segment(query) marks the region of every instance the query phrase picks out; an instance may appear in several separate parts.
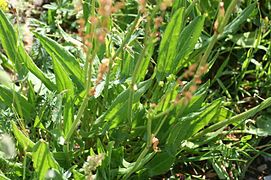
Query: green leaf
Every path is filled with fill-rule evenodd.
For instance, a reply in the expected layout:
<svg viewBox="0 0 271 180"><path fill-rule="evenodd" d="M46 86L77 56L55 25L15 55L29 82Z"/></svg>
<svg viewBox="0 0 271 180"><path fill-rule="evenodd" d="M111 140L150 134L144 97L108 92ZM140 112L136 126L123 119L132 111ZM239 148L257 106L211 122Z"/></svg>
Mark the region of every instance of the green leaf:
<svg viewBox="0 0 271 180"><path fill-rule="evenodd" d="M148 170L149 175L152 176L162 174L168 171L173 164L175 160L175 158L177 151L180 147L182 142L192 136L197 132L206 126L218 113L219 112L220 106L221 101L217 100L208 106L204 108L199 112L195 113L190 113L188 116L181 119L176 123L171 126L169 130L169 134L164 148L161 153L159 153L149 162L147 166L150 170Z"/></svg>
<svg viewBox="0 0 271 180"><path fill-rule="evenodd" d="M68 131L72 128L71 127L74 120L74 108L73 110L74 104L72 100L72 97L68 97L64 105L63 120L64 131L64 135L67 135Z"/></svg>
<svg viewBox="0 0 271 180"><path fill-rule="evenodd" d="M121 123L125 123L127 120L127 113L128 115L127 109L130 90L131 89L127 89L117 96L107 111L96 120L94 124L94 128L98 129L102 129L100 128L103 122L104 119L105 120L109 123L104 124L103 132L104 132L109 128L113 128L117 126ZM138 88L134 93L133 104L139 101L141 97L150 87L152 83L152 79L150 79L143 82L139 83Z"/></svg>
<svg viewBox="0 0 271 180"><path fill-rule="evenodd" d="M55 56L55 57L61 64L65 69L65 70L71 74L71 78L74 80L77 85L77 86L82 88L84 83L84 77L83 68L80 67L80 65L74 56L69 52L65 50L65 48L55 41L43 35L36 33L34 33L48 53L49 53L51 57Z"/></svg>
<svg viewBox="0 0 271 180"><path fill-rule="evenodd" d="M24 64L28 69L30 71L38 78L40 79L49 90L53 91L57 90L56 89L55 83L54 85L49 79L36 65L27 53L21 44L19 47L18 57L19 57L20 62Z"/></svg>
<svg viewBox="0 0 271 180"><path fill-rule="evenodd" d="M157 67L158 75L157 75L159 80L163 79L165 74L163 73L166 73L170 67L169 67L176 55L176 50L178 43L177 38L178 40L183 24L183 20L184 8L179 8L174 14L167 26L160 45L159 50Z"/></svg>
<svg viewBox="0 0 271 180"><path fill-rule="evenodd" d="M7 106L12 109L15 108L16 111L22 118L31 119L34 113L33 112L34 106L27 101L26 98L13 90L10 89L2 85L0 85L0 102L2 102Z"/></svg>
<svg viewBox="0 0 271 180"><path fill-rule="evenodd" d="M0 179L3 180L12 180L7 177L0 171Z"/></svg>
<svg viewBox="0 0 271 180"><path fill-rule="evenodd" d="M69 76L67 72L57 59L55 55L53 53L52 55L53 67L56 79L56 83L57 87L59 93L63 93L63 91L67 91L64 93L72 97L74 96L74 87L72 81Z"/></svg>
<svg viewBox="0 0 271 180"><path fill-rule="evenodd" d="M80 47L84 46L84 44L80 42L81 41L75 39L70 35L64 31L60 25L58 24L57 26L60 32L60 33L65 40L66 41L73 44L74 45L78 48L82 48Z"/></svg>
<svg viewBox="0 0 271 180"><path fill-rule="evenodd" d="M202 103L203 103L207 95L208 90L210 83L209 81L207 82L199 87L199 88L195 93L187 106L186 108L185 106L184 113L183 111L182 116L185 116L192 112L195 112L202 107Z"/></svg>
<svg viewBox="0 0 271 180"><path fill-rule="evenodd" d="M198 16L200 17L195 18L191 23L184 28L180 35L178 40L178 44L177 49L173 50L177 52L178 52L176 57L174 59L170 67L170 72L174 73L174 74L178 72L180 67L187 62L188 56L192 53L199 38L203 29L204 22L205 18L202 16Z"/></svg>
<svg viewBox="0 0 271 180"><path fill-rule="evenodd" d="M12 25L9 21L5 16L5 15L1 9L0 10L0 37L2 44L3 47L6 51L6 53L10 60L14 63L16 62L16 53L13 53L18 51L16 49L18 40L17 39L17 35L15 31L12 26Z"/></svg>
<svg viewBox="0 0 271 180"><path fill-rule="evenodd" d="M180 67L188 61L185 61L188 57L193 51L203 28L205 18L202 15L196 18L188 25L182 30L183 12L182 8L176 12L171 20L168 25L165 32L165 36L164 36L159 49L159 54L157 68L157 72L158 70L157 76L158 80L163 80L168 74L174 74L178 72Z"/></svg>
<svg viewBox="0 0 271 180"><path fill-rule="evenodd" d="M48 170L52 169L58 172L59 173L60 168L58 163L57 162L53 157L52 153L49 150L47 143L42 140L38 141L33 148L32 157L33 164L36 174L37 172L38 179L43 179L45 178L48 171Z"/></svg>
<svg viewBox="0 0 271 180"><path fill-rule="evenodd" d="M59 94L60 93L64 93L66 98L65 97L66 100L64 106L63 122L64 130L64 134L66 134L69 130L71 127L72 123L74 119L73 108L73 103L72 99L74 96L74 88L73 83L68 74L68 73L62 65L58 60L54 54L52 52L53 67L55 74L56 78L56 82Z"/></svg>
<svg viewBox="0 0 271 180"><path fill-rule="evenodd" d="M85 179L85 175L82 174L74 169L72 171L74 179L75 180L85 180L86 178Z"/></svg>
<svg viewBox="0 0 271 180"><path fill-rule="evenodd" d="M255 32L243 32L245 33L237 34L236 34L230 37L230 40L234 42L236 44L244 48L249 48L253 47L255 43L255 39L257 38L257 33Z"/></svg>
<svg viewBox="0 0 271 180"><path fill-rule="evenodd" d="M11 121L12 126L12 130L15 136L15 137L19 143L23 148L24 149L28 151L31 151L34 146L34 143L19 130L16 125L15 122Z"/></svg>
<svg viewBox="0 0 271 180"><path fill-rule="evenodd" d="M3 12L0 9L0 37L3 47L7 54L9 58L15 65L18 72L24 71L24 67L25 65L28 69L30 71L38 78L43 82L46 87L52 91L55 90L55 86L43 73L35 64L23 47L22 42L17 39L17 35L11 24L5 16Z"/></svg>
<svg viewBox="0 0 271 180"><path fill-rule="evenodd" d="M225 167L222 162L216 162L214 161L213 160L212 165L215 171L219 178L220 179L227 179L229 177L227 171L224 170L226 169L222 167Z"/></svg>
<svg viewBox="0 0 271 180"><path fill-rule="evenodd" d="M271 118L267 115L262 115L261 117L257 118L256 122L257 128L255 130L258 132L257 135L262 136L270 136L271 134Z"/></svg>

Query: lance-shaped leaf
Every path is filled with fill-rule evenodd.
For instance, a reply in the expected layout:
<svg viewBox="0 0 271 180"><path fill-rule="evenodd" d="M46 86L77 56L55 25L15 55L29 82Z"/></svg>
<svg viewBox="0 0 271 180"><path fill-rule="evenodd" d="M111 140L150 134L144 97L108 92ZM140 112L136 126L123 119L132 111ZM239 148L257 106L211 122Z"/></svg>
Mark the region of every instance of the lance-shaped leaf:
<svg viewBox="0 0 271 180"><path fill-rule="evenodd" d="M60 168L58 163L57 162L54 158L52 154L49 150L47 143L42 140L38 141L33 148L32 157L32 159L35 171L37 173L38 179L45 179L47 174L49 170L53 170L57 172L59 172Z"/></svg>
<svg viewBox="0 0 271 180"><path fill-rule="evenodd" d="M77 85L77 86L82 87L83 87L84 77L83 68L80 67L80 65L76 59L70 52L66 51L64 47L55 41L43 35L36 33L34 33L48 53L49 53L51 57L55 56L55 57L61 64L70 75L71 77Z"/></svg>
<svg viewBox="0 0 271 180"><path fill-rule="evenodd" d="M12 25L5 16L5 15L0 9L0 39L3 47L8 57L15 65L16 69L18 73L23 72L23 74L27 73L24 71L26 71L25 66L30 71L38 78L42 81L47 88L53 91L55 90L55 86L49 79L36 65L27 53L23 46L22 41L18 40L17 35Z"/></svg>

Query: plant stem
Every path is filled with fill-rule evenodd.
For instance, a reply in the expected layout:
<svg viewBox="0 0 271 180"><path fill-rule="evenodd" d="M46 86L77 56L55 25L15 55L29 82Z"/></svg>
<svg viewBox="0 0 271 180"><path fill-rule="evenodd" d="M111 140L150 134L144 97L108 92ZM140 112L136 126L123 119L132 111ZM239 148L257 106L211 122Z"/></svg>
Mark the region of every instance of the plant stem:
<svg viewBox="0 0 271 180"><path fill-rule="evenodd" d="M89 98L88 95L86 95L83 101L83 102L80 107L77 115L76 118L72 124L71 128L68 132L66 136L65 141L68 142L70 138L78 126L80 122L80 120L84 113L85 108L87 107Z"/></svg>
<svg viewBox="0 0 271 180"><path fill-rule="evenodd" d="M135 164L132 169L128 171L126 175L124 175L123 179L126 179L130 177L132 173L136 172L139 168L145 164L146 162L144 159L150 148L152 143L151 144L152 139L151 130L151 120L152 122L151 118L148 118L147 127L147 141L146 145L144 149L139 156L135 163ZM143 160L145 163L142 163Z"/></svg>
<svg viewBox="0 0 271 180"><path fill-rule="evenodd" d="M146 31L144 38L144 46L141 52L140 56L137 61L134 71L133 70L132 81L130 87L131 90L129 94L128 109L128 119L131 124L132 120L132 112L133 98L136 84L140 77L139 78L139 74L141 74L142 68L142 64L145 62L143 61L145 58L146 52L148 52L150 46L152 45L153 41L152 33L154 30L155 29L151 29L151 21L153 20L156 13L159 9L159 5L157 5L149 17L149 19L147 16L147 23L145 27L145 33Z"/></svg>
<svg viewBox="0 0 271 180"><path fill-rule="evenodd" d="M223 18L220 24L219 25L218 30L214 32L213 36L211 38L210 43L209 43L207 48L203 55L199 64L199 67L200 67L205 64L206 64L208 58L214 46L218 39L219 34L223 32L224 28L228 22L230 17L230 16L234 10L235 7L238 1L239 0L232 0L228 8L224 17L221 18ZM221 17L216 17L219 18ZM199 68L197 69L199 70Z"/></svg>
<svg viewBox="0 0 271 180"><path fill-rule="evenodd" d="M72 124L71 127L66 136L65 141L68 142L74 132L77 128L80 123L81 119L88 104L89 96L89 92L91 84L92 68L93 63L95 56L96 58L97 51L99 48L99 43L96 43L95 47L93 51L90 51L90 49L88 49L87 54L85 66L86 66L85 70L87 71L86 76L86 93L82 103L78 111L76 118ZM94 15L95 11L95 1L93 1L92 6L92 15ZM95 40L93 36L90 41L93 45L95 42ZM95 26L92 26L90 33L93 33L94 31Z"/></svg>

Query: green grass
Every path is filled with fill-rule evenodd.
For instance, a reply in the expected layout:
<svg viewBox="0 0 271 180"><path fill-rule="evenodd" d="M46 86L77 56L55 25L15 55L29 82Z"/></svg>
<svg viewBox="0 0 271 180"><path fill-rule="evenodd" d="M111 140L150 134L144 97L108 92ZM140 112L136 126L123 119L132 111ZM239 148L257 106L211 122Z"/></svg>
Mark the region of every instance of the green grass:
<svg viewBox="0 0 271 180"><path fill-rule="evenodd" d="M99 179L147 179L164 178L177 179L183 176L189 179L244 179L253 161L260 156L270 156L268 138L271 133L269 128L271 99L270 94L270 18L268 2L262 1L228 1L222 4L215 0L201 1L176 0L168 4L169 1L147 1L146 5L130 0L124 2L123 7L111 13L107 8L117 8L120 4L102 4L108 1L86 1L81 5L69 0L60 0L49 4L43 5L43 9L30 11L31 22L33 37L32 50L26 48L19 15L27 10L25 3L14 13L0 11L0 36L1 40L0 57L0 120L0 178L5 179Z"/></svg>

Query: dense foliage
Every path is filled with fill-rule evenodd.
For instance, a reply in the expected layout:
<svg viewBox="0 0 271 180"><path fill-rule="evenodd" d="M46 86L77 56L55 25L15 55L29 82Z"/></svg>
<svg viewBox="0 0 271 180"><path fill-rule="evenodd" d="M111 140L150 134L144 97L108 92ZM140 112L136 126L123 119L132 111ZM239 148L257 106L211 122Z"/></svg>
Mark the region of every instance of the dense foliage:
<svg viewBox="0 0 271 180"><path fill-rule="evenodd" d="M270 108L271 67L270 50L271 2L262 0L233 0L223 2L219 0L131 0L121 1L101 0L9 1L9 6L4 0L0 0L0 171L0 179L146 179L179 178L196 179L243 179L252 175L247 172L265 164L269 156L271 127ZM258 171L258 176L264 176L271 172L263 168ZM260 164L254 163L258 158L262 158Z"/></svg>

